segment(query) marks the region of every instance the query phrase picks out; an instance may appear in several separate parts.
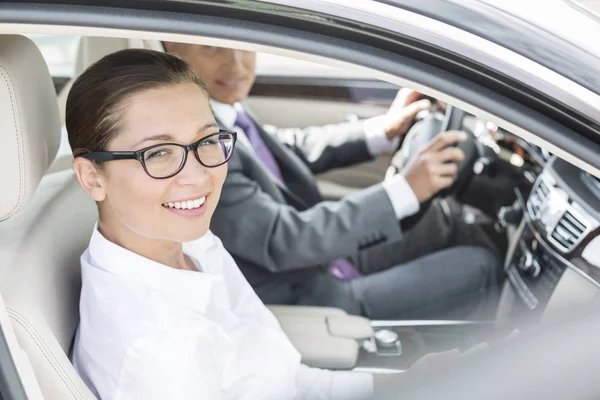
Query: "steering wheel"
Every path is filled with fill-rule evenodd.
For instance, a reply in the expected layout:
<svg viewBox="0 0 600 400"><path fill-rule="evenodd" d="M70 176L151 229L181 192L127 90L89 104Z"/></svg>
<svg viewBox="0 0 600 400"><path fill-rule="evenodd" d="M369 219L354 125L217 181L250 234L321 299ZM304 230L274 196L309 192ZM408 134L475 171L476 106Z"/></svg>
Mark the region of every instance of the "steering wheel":
<svg viewBox="0 0 600 400"><path fill-rule="evenodd" d="M386 175L386 179L400 172L436 137L442 133L451 130L463 130L462 124L465 112L450 105L446 106L445 112L439 111L434 99L432 109L422 112L417 116L416 121L407 133L393 156ZM467 132L468 138L464 142L454 145L464 151L465 159L457 165L458 169L454 184L450 187L442 190L433 196L442 198L452 195L459 195L464 191L473 176L473 166L480 156L475 136L471 132ZM403 228L410 229L423 215L431 204L433 198L422 204L418 213L403 220Z"/></svg>

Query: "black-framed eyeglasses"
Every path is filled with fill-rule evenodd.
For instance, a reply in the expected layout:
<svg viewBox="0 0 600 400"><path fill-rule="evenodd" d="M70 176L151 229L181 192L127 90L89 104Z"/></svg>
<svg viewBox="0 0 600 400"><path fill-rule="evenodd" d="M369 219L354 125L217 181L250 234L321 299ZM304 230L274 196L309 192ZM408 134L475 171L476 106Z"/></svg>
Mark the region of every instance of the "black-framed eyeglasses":
<svg viewBox="0 0 600 400"><path fill-rule="evenodd" d="M233 152L237 136L235 132L220 129L220 131L205 137L189 145L184 145L172 143L163 143L154 145L135 151L104 151L83 153L77 156L100 162L135 159L141 163L146 173L151 177L157 179L166 179L174 176L182 170L187 160L188 152L193 151L196 159L202 165L208 168L213 168L225 164L230 158Z"/></svg>

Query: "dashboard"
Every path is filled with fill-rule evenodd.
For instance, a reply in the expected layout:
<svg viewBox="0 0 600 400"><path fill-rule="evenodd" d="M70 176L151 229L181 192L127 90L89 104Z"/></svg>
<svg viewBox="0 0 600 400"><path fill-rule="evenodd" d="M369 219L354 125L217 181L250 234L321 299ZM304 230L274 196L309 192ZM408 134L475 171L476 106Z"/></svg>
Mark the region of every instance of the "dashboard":
<svg viewBox="0 0 600 400"><path fill-rule="evenodd" d="M574 166L555 158L537 180L527 203L527 210L536 228L551 245L560 253L566 255L571 254L580 247L589 234L599 227L598 219L592 213L596 214L593 207L598 205L600 197L590 196L587 181L592 180L597 181L589 175L580 172Z"/></svg>
<svg viewBox="0 0 600 400"><path fill-rule="evenodd" d="M506 261L506 270L511 289L520 300L510 311L511 317L528 316L534 315L541 318L545 315L553 312L555 307L564 309L574 305L579 301L589 301L600 294L600 212L600 180L584 172L567 162L555 157L550 157L536 180L528 196L518 195L519 201L517 208L521 209L523 217L510 246Z"/></svg>

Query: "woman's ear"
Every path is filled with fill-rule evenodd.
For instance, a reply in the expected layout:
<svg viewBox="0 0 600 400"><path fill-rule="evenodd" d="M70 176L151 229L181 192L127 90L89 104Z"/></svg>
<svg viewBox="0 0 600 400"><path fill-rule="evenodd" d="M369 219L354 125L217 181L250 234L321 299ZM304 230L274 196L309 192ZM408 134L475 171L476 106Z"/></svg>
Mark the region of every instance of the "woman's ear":
<svg viewBox="0 0 600 400"><path fill-rule="evenodd" d="M93 161L80 157L74 158L72 166L79 182L88 195L94 200L98 202L102 201L106 198L106 193L103 186L103 176L97 165Z"/></svg>

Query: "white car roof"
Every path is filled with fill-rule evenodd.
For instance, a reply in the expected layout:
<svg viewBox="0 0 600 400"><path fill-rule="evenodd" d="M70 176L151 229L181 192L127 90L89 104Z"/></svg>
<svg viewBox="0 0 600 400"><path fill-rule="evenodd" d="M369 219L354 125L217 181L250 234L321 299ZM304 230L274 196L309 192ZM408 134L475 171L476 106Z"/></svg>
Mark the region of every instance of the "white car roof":
<svg viewBox="0 0 600 400"><path fill-rule="evenodd" d="M532 24L554 35L570 42L600 58L600 46L598 46L598 37L600 37L600 0L530 0L526 1L520 0L478 0L484 3L491 5L522 20Z"/></svg>

